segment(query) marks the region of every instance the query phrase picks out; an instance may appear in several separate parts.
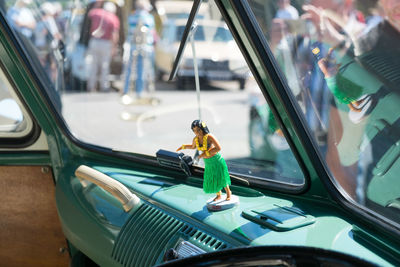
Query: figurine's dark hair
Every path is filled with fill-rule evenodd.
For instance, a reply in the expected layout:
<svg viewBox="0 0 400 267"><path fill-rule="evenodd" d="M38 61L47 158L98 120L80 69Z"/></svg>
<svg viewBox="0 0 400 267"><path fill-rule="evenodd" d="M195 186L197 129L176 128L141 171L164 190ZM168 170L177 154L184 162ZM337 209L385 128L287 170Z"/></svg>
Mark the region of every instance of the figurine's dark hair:
<svg viewBox="0 0 400 267"><path fill-rule="evenodd" d="M191 125L191 127L192 131L195 127L199 127L203 132L205 134L211 133L210 132L206 124L201 120L194 120Z"/></svg>

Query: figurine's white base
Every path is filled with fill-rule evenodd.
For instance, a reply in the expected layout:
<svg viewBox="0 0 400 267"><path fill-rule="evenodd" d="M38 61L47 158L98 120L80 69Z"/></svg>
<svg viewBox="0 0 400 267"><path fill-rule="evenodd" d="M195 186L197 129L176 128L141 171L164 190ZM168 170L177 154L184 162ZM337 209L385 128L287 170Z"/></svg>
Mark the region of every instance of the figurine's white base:
<svg viewBox="0 0 400 267"><path fill-rule="evenodd" d="M232 208L238 205L239 205L239 199L237 196L233 195L232 195L230 200L228 202L226 199L226 195L224 194L225 195L221 195L221 199L214 201L212 200L216 197L210 198L207 202L207 208L212 211L220 211Z"/></svg>

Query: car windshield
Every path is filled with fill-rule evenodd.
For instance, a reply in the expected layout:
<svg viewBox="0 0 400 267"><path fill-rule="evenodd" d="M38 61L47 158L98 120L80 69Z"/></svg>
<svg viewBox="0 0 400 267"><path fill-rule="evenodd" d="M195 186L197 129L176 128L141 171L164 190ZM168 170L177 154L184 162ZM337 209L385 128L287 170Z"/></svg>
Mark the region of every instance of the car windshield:
<svg viewBox="0 0 400 267"><path fill-rule="evenodd" d="M4 2L2 13L23 49L31 69L37 76L70 133L80 142L105 148L111 153L118 151L153 160L159 149L174 151L186 144L194 144L195 136L190 126L194 120L200 119L206 123L210 132L218 141L221 147L220 153L226 161L231 175L248 179L258 186L274 186L279 190L301 190L305 184L305 177L263 96L230 32L221 20L217 7L206 16L213 21L211 25L197 17L196 46L186 46L188 54L195 48L199 82L196 89L193 55L182 60L177 77L171 82L167 81L177 54L177 48L170 40L172 31L149 2L139 1L132 6L119 1L51 1L13 0ZM180 151L194 158L196 166L204 166L203 159L199 159L195 149L184 149ZM209 40L209 47L200 46L200 40ZM203 140L199 140L200 146L204 147ZM178 33L185 27L178 26Z"/></svg>
<svg viewBox="0 0 400 267"><path fill-rule="evenodd" d="M249 0L248 3L265 41L269 46L280 72L304 116L308 128L335 184L340 188L345 195L357 203L395 220L399 223L400 185L398 175L400 168L399 154L400 126L400 98L399 94L400 68L400 1L390 0L366 1L291 1L265 2Z"/></svg>

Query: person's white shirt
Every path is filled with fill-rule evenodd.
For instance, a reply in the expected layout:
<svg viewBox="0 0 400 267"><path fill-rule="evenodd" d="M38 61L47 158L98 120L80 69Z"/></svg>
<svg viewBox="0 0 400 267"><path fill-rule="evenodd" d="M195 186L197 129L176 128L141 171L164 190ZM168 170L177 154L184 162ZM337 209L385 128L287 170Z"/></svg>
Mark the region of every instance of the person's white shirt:
<svg viewBox="0 0 400 267"><path fill-rule="evenodd" d="M297 19L299 18L299 14L297 10L297 9L290 5L288 5L283 9L279 9L276 14L275 17L275 18L288 19Z"/></svg>

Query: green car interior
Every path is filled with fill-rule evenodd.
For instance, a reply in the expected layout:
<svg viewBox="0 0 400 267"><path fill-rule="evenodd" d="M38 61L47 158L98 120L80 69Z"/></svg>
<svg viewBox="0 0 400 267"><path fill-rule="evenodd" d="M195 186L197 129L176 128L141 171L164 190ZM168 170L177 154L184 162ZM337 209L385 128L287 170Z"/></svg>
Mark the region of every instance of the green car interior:
<svg viewBox="0 0 400 267"><path fill-rule="evenodd" d="M179 48L162 43L163 25L174 25L174 17L167 18L155 3L169 1L69 0L58 1L28 0L0 1L0 263L9 266L400 266L400 95L397 89L400 85L400 0L240 0L190 0L192 8L178 15L179 20L186 19L186 27L179 30L181 39ZM191 122L198 119L206 122L212 136L218 139L230 176L233 206L209 206L215 195L203 192L203 181L207 168L200 152L187 149L184 144L195 143ZM157 45L172 54L174 61L168 61L171 73L162 73L157 66ZM111 15L114 22L112 37L98 36ZM141 10L153 23L131 23ZM96 59L108 55L107 63L94 71ZM176 87L183 70L194 75ZM222 27L199 27L203 18ZM94 11L103 12L95 29ZM94 42L105 44L94 55ZM196 16L203 4L201 16ZM95 88L90 88L95 76Z"/></svg>

